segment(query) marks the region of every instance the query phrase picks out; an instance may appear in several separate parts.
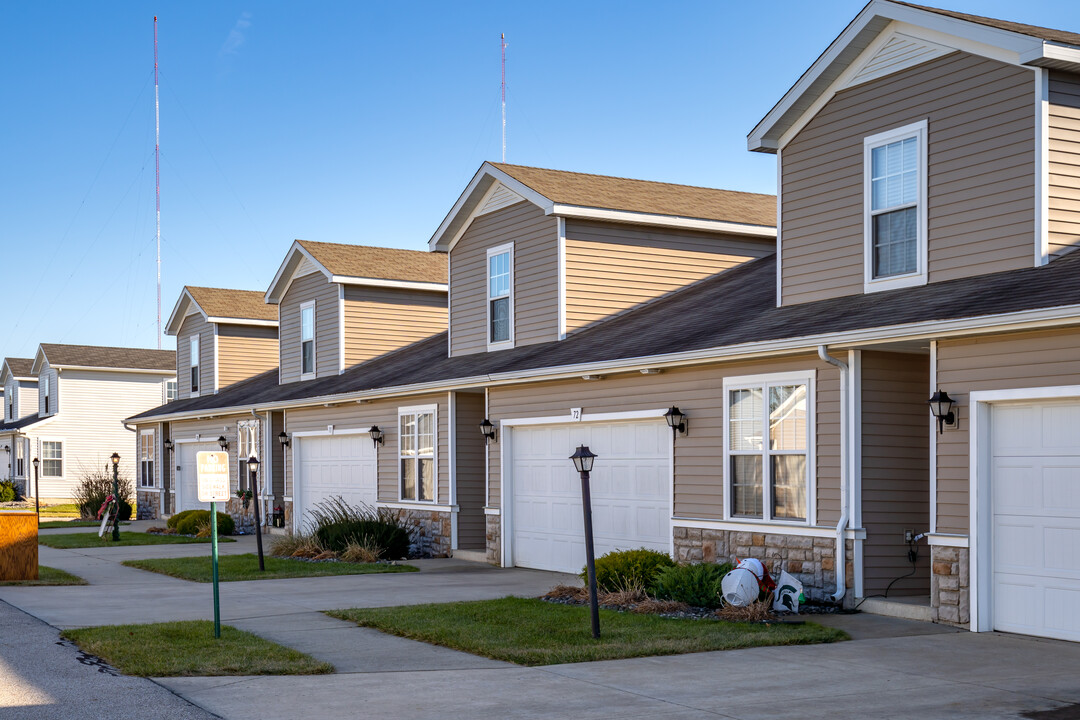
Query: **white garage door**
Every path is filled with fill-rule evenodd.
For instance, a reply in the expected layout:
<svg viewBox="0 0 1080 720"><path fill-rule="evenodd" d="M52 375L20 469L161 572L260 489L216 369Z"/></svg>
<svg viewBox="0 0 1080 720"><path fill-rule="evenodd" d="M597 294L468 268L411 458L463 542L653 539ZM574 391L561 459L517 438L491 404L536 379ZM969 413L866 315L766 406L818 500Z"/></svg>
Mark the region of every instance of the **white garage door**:
<svg viewBox="0 0 1080 720"><path fill-rule="evenodd" d="M177 489L176 512L192 509L209 509L209 503L199 503L197 493L197 470L196 453L204 451L220 451L219 446L215 443L177 443L178 468L176 476Z"/></svg>
<svg viewBox="0 0 1080 720"><path fill-rule="evenodd" d="M512 431L512 559L515 566L575 573L581 570L585 562L580 479L569 458L579 444L587 445L597 456L591 478L594 537L596 557L612 550L645 547L670 553L671 537L671 498L669 452L672 431L662 422L650 421L605 424L577 423L572 425L521 427Z"/></svg>
<svg viewBox="0 0 1080 720"><path fill-rule="evenodd" d="M307 521L305 514L316 504L333 496L340 497L351 504L364 504L374 506L377 499L377 462L373 443L367 433L305 437L299 438L296 470L297 474L294 490L294 499L296 506L294 517L299 528Z"/></svg>
<svg viewBox="0 0 1080 720"><path fill-rule="evenodd" d="M996 405L992 411L993 590L992 603L993 628L998 630L1080 641L1080 402L1046 402L1018 405Z"/></svg>

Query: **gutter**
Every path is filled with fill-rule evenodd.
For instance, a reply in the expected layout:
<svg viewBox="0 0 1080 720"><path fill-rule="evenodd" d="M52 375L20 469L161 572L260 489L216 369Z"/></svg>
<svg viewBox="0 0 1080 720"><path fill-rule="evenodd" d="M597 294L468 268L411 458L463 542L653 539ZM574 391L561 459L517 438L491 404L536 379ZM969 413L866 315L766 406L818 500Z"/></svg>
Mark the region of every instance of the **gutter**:
<svg viewBox="0 0 1080 720"><path fill-rule="evenodd" d="M850 481L849 462L849 436L848 427L852 420L848 407L847 397L852 390L850 386L850 370L848 365L828 354L826 345L819 345L817 350L820 359L837 367L841 372L840 395L840 417L841 423L840 450L841 462L840 466L841 478L841 515L836 527L836 557L835 568L837 588L831 599L838 603L842 601L847 591L846 582L845 532L850 518L850 509L852 501L848 486Z"/></svg>

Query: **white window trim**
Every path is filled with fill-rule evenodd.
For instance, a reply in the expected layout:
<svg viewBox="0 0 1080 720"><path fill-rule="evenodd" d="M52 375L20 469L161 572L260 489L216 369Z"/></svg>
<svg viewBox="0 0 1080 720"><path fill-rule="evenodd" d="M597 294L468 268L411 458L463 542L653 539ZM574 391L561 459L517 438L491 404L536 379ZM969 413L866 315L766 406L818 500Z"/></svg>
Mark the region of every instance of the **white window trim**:
<svg viewBox="0 0 1080 720"><path fill-rule="evenodd" d="M398 502L404 502L424 506L435 505L439 504L439 420L437 403L428 405L398 407L396 433L398 440L398 446L395 456L397 480ZM401 448L401 416L411 414L423 414L430 413L433 417L433 451L432 455L433 465L434 495L431 501L402 497Z"/></svg>
<svg viewBox="0 0 1080 720"><path fill-rule="evenodd" d="M246 480L250 488L250 475L245 462L253 455L261 460L261 455L259 451L260 433L260 421L255 419L246 419L237 421L236 451L237 455L237 489L243 488ZM251 452L247 453L246 457L240 453L243 434L250 430L254 431L248 448ZM243 476L241 474L241 463L245 463Z"/></svg>
<svg viewBox="0 0 1080 720"><path fill-rule="evenodd" d="M816 371L810 370L783 373L726 377L723 383L723 465L722 469L724 493L723 507L724 511L724 520L764 526L811 526L817 513L816 500ZM733 515L731 511L730 434L730 417L729 394L731 390L770 385L787 385L799 382L807 386L807 481L806 518L802 520L791 520L768 518L771 511L771 476L767 463L762 462L763 486L762 491L763 517L759 519ZM768 394L763 392L763 413L766 423L768 416ZM763 446L768 445L767 433L763 438Z"/></svg>
<svg viewBox="0 0 1080 720"><path fill-rule="evenodd" d="M55 406L53 388L53 384L51 381L50 371L46 370L42 375L41 382L43 416L48 416L55 413Z"/></svg>
<svg viewBox="0 0 1080 720"><path fill-rule="evenodd" d="M136 479L137 486L139 490L157 488L157 472L158 468L157 463L158 448L156 442L156 436L155 429L142 429L139 434L139 442L137 462L137 472L138 476ZM143 451L143 437L150 435L151 439L152 455L150 462L154 464L151 474L151 485L145 485L142 482L142 470L145 460L142 455Z"/></svg>
<svg viewBox="0 0 1080 720"><path fill-rule="evenodd" d="M195 398L200 396L203 388L203 384L201 375L202 365L201 340L200 335L196 334L189 338L188 370L186 380L189 397ZM198 388L193 390L191 387L191 369L197 368L196 379L197 377ZM192 350L197 348L198 354L198 363L193 365L192 362Z"/></svg>
<svg viewBox="0 0 1080 720"><path fill-rule="evenodd" d="M928 120L923 120L864 138L863 168L864 214L864 290L867 293L927 284L928 246L927 224ZM871 150L876 147L907 138L915 135L918 143L918 164L917 235L917 268L915 273L878 279L873 278L873 240L871 206Z"/></svg>
<svg viewBox="0 0 1080 720"><path fill-rule="evenodd" d="M63 439L55 438L39 438L39 456L41 463L39 472L40 478L53 480L58 479L63 479L67 461L65 443ZM44 470L46 459L43 451L45 443L59 443L61 451L61 475L46 475Z"/></svg>
<svg viewBox="0 0 1080 720"><path fill-rule="evenodd" d="M299 336L300 340L298 348L300 377L301 380L307 380L314 379L317 374L317 360L316 327L317 317L316 302L313 300L301 303L299 310ZM305 373L303 370L303 346L304 342L303 329L303 313L307 308L311 308L312 314L312 359L311 372Z"/></svg>
<svg viewBox="0 0 1080 720"><path fill-rule="evenodd" d="M485 334L486 346L489 351L513 348L515 344L515 272L514 243L512 242L487 249L485 264L484 302L485 306ZM509 305L508 309L509 327L509 340L496 342L491 342L491 307L490 286L490 260L492 256L498 255L509 252Z"/></svg>

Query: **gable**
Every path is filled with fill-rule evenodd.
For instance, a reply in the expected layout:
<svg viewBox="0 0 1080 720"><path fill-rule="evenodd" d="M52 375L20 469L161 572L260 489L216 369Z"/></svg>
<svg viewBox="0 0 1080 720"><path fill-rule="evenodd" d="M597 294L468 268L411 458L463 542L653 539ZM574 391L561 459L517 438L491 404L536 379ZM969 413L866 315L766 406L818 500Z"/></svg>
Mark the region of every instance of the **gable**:
<svg viewBox="0 0 1080 720"><path fill-rule="evenodd" d="M922 39L894 31L888 35L880 46L867 53L866 57L862 58L857 70L845 87L851 87L940 57L952 51L948 47Z"/></svg>
<svg viewBox="0 0 1080 720"><path fill-rule="evenodd" d="M514 192L501 183L496 183L478 212L477 215L482 215L490 213L520 202L526 201L523 197Z"/></svg>

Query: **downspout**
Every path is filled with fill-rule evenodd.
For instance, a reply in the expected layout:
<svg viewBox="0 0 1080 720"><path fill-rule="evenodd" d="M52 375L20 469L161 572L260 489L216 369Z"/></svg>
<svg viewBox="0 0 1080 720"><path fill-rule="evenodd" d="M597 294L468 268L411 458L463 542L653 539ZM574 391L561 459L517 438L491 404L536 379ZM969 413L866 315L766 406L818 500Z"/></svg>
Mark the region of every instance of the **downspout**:
<svg viewBox="0 0 1080 720"><path fill-rule="evenodd" d="M850 421L847 400L849 380L849 368L846 363L829 355L825 345L818 345L818 354L820 359L835 366L841 371L840 386L840 415L841 435L840 439L841 471L841 515L836 527L836 558L835 567L837 587L836 592L831 596L833 601L840 603L847 592L846 581L845 533L850 517L850 495L848 485L850 479L848 454L850 450L847 446L849 441L848 425Z"/></svg>

